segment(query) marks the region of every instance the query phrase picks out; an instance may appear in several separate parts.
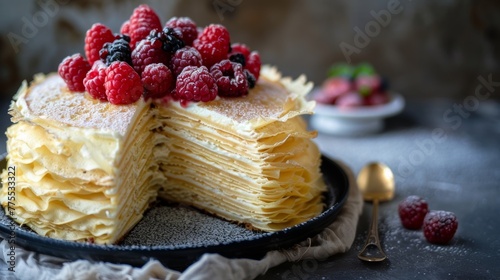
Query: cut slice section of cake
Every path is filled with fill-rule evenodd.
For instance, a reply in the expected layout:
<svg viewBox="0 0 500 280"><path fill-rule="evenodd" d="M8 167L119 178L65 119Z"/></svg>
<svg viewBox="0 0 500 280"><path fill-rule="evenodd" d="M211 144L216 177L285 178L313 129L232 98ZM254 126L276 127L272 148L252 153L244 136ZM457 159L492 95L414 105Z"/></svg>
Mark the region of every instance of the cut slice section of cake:
<svg viewBox="0 0 500 280"><path fill-rule="evenodd" d="M320 213L322 209L321 194L325 189L319 170L320 154L316 146L311 140L317 134L306 130L305 122L298 115L312 112L313 103L306 102L304 97L310 90L311 84L306 84L303 77L295 81L287 79L282 80L280 74L273 68L263 68L260 81L248 96L237 98L221 98L211 102L194 104L185 107L173 102L160 107L159 114L162 125L162 134L168 138L167 145L170 152L168 159L161 167L168 179L167 184L160 195L166 199L192 205L226 219L243 223L252 228L270 231L280 230L307 220Z"/></svg>
<svg viewBox="0 0 500 280"><path fill-rule="evenodd" d="M143 101L125 106L118 106L97 101L86 95L68 92L64 81L58 75L38 76L31 87L22 86L10 110L14 124L7 131L8 165L16 168L16 210L13 218L20 224L28 226L41 235L61 239L82 241L87 240L99 243L115 243L140 220L144 211L156 198L159 187L165 185L166 181L162 173L158 172L159 166L156 156L160 157L166 150L155 152L155 149L161 147L164 137L151 133L158 125L154 118L155 110ZM6 188L2 188L1 204L6 205Z"/></svg>

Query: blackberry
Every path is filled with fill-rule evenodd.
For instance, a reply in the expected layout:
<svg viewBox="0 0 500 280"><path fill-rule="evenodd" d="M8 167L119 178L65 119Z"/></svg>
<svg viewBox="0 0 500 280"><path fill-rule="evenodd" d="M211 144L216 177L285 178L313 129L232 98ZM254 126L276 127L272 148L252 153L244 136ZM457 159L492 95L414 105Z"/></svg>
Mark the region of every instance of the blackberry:
<svg viewBox="0 0 500 280"><path fill-rule="evenodd" d="M230 54L229 59L230 61L235 62L241 64L244 68L245 64L245 58L243 54L239 53L236 53L231 55Z"/></svg>
<svg viewBox="0 0 500 280"><path fill-rule="evenodd" d="M129 44L130 40L130 37L126 35L121 35L111 43L105 43L99 53L101 60L108 66L113 62L117 61L121 61L125 62L131 66L132 66L131 52L132 52Z"/></svg>
<svg viewBox="0 0 500 280"><path fill-rule="evenodd" d="M256 79L254 75L249 71L245 69L244 71L248 84L249 89L251 89L255 87L256 83Z"/></svg>
<svg viewBox="0 0 500 280"><path fill-rule="evenodd" d="M172 28L165 27L161 32L155 29L152 30L147 38L154 44L155 40L158 40L162 42L162 49L165 51L173 54L178 50L184 47L185 45L181 38L181 34L178 33Z"/></svg>

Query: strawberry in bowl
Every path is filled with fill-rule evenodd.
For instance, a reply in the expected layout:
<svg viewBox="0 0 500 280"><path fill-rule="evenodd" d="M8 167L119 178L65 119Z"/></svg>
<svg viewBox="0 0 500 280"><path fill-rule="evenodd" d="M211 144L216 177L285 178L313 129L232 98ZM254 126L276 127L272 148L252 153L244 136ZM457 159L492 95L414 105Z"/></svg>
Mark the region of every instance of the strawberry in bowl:
<svg viewBox="0 0 500 280"><path fill-rule="evenodd" d="M371 106L385 104L390 101L389 95L387 91L387 84L385 80L379 76L371 65L366 63L355 66L351 66L346 64L337 64L331 67L328 72L328 77L324 82L320 89L315 94L314 99L318 102L324 104L335 105L341 108L352 108L364 106Z"/></svg>
<svg viewBox="0 0 500 280"><path fill-rule="evenodd" d="M387 81L378 74L370 64L365 63L354 66L343 64L337 64L332 66L328 72L328 78L323 82L321 86L314 91L311 97L317 102L315 112L311 119L312 126L320 132L331 134L351 136L368 134L378 132L383 129L383 119L398 114L404 107L404 100L402 96L388 90Z"/></svg>

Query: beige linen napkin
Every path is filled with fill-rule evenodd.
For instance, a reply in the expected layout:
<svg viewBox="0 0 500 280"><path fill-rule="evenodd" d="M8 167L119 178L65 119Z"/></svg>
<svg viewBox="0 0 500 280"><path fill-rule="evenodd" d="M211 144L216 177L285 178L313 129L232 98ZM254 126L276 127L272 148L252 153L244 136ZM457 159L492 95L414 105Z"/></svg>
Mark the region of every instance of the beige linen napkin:
<svg viewBox="0 0 500 280"><path fill-rule="evenodd" d="M345 164L338 162L349 176L350 187L349 196L344 206L333 223L317 235L302 242L287 250L269 251L262 260L242 259L229 259L217 254L206 254L198 261L186 269L183 273L166 268L158 260L151 260L142 267L137 268L127 265L100 262L96 263L85 260L80 260L72 262L67 262L62 259L27 251L16 247L16 272L2 271L0 275L5 279L90 279L155 279L178 280L188 279L192 280L203 279L253 279L265 273L268 269L288 261L297 261L302 259L321 260L338 253L346 252L354 241L357 223L363 206L363 201L351 171ZM8 258L9 246L4 239L0 244L0 257L5 263Z"/></svg>

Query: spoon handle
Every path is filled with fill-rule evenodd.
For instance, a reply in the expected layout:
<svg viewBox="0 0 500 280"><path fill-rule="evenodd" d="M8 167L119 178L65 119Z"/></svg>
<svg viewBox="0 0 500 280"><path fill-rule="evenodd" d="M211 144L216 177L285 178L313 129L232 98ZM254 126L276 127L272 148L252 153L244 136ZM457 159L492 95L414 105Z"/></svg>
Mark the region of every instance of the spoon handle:
<svg viewBox="0 0 500 280"><path fill-rule="evenodd" d="M387 258L387 257L382 248L380 244L379 236L378 231L378 204L379 204L377 199L373 200L372 213L372 219L370 227L367 238L365 244L363 248L358 255L358 258L362 260L367 261L373 262L382 261ZM375 248L372 247L375 246Z"/></svg>

